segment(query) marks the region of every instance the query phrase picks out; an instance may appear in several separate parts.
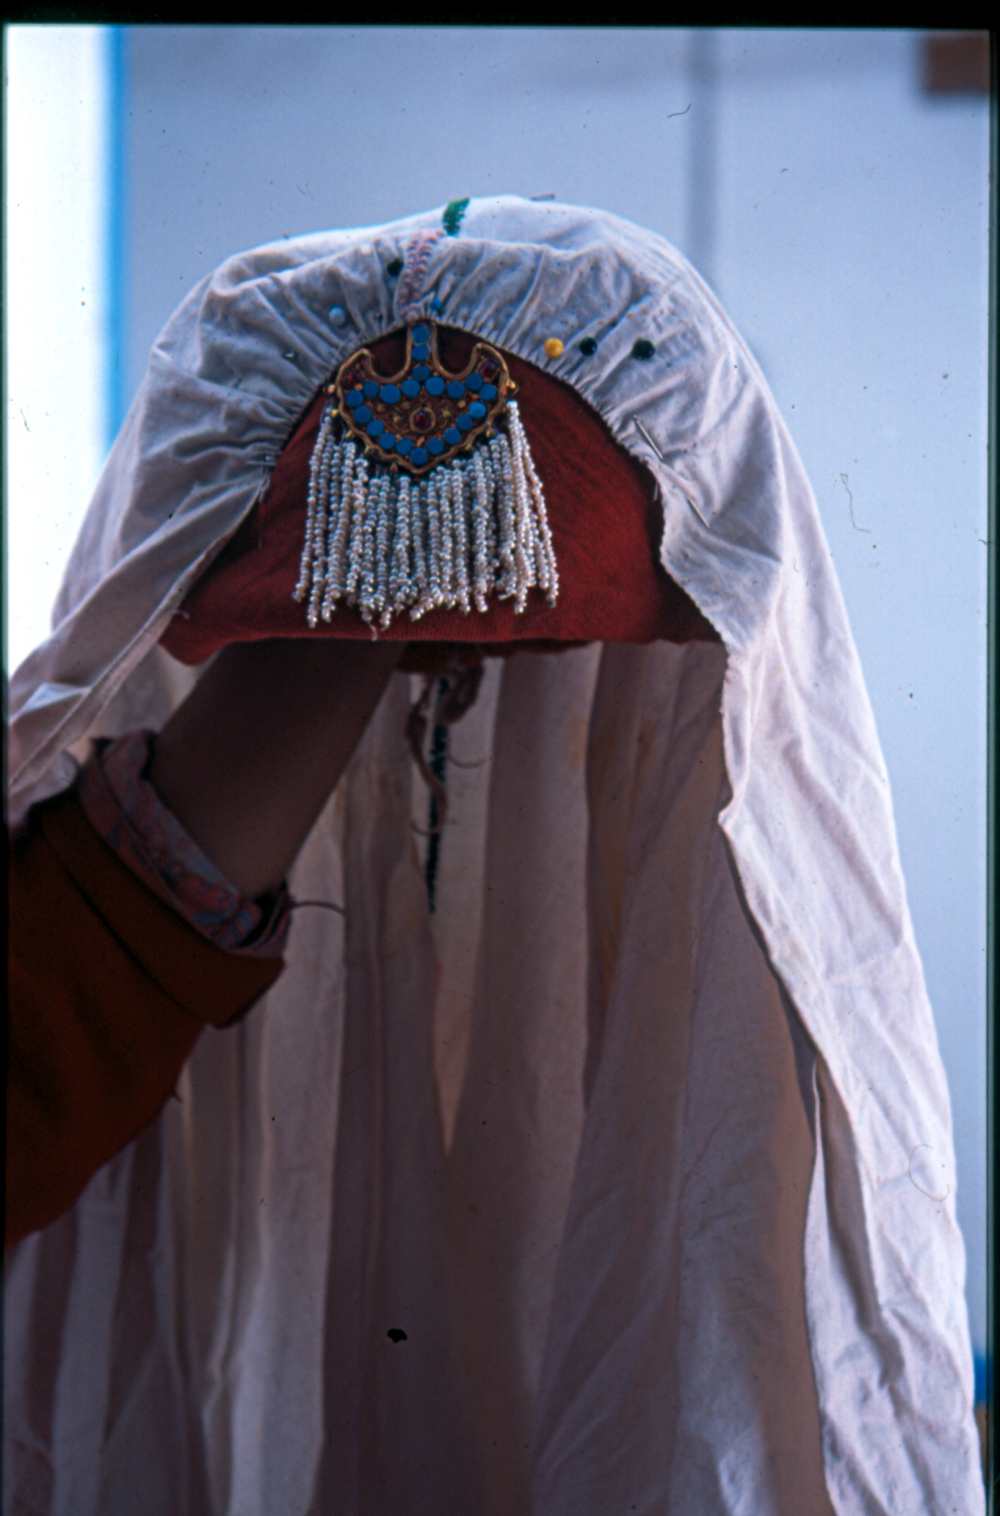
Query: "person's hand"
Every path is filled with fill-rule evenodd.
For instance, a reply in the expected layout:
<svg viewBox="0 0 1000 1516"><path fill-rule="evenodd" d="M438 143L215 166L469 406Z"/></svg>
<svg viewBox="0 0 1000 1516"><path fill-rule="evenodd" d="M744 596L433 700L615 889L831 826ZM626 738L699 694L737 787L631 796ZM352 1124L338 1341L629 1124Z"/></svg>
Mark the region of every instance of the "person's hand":
<svg viewBox="0 0 1000 1516"><path fill-rule="evenodd" d="M226 647L158 735L148 778L185 829L234 886L252 899L277 890L353 753L405 649L406 643L316 639L279 639Z"/></svg>

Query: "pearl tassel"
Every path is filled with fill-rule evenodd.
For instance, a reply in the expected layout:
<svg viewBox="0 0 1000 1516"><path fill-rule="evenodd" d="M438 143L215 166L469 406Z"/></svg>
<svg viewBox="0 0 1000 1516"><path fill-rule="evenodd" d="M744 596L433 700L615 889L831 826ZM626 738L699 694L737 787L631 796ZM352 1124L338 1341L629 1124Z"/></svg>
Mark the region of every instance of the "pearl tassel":
<svg viewBox="0 0 1000 1516"><path fill-rule="evenodd" d="M328 553L326 565L326 585L321 611L324 620L329 621L337 598L343 593L345 566L345 557L351 513L350 493L356 446L349 442L339 453L336 476L336 507L331 506L328 534Z"/></svg>
<svg viewBox="0 0 1000 1516"><path fill-rule="evenodd" d="M420 620L426 610L425 597L425 588L427 581L427 568L425 547L427 539L426 529L428 510L428 487L426 477L413 485L411 493L412 579L412 607L410 614L412 620Z"/></svg>
<svg viewBox="0 0 1000 1516"><path fill-rule="evenodd" d="M496 557L497 587L500 598L509 598L517 592L516 580L517 568L515 553L515 506L513 476L509 447L504 438L496 437L489 443L489 456L495 483L495 497L497 502L496 519L497 531L495 553Z"/></svg>
<svg viewBox="0 0 1000 1516"><path fill-rule="evenodd" d="M542 486L536 471L516 402L511 399L507 408L510 415L509 428L514 444L514 453L523 476L530 503L527 516L534 547L535 583L546 591L549 605L554 605L558 596L559 578Z"/></svg>
<svg viewBox="0 0 1000 1516"><path fill-rule="evenodd" d="M393 607L409 604L412 600L412 583L409 572L411 544L411 507L412 487L409 475L404 474L400 480L396 508L392 564L389 576L387 600L382 613L381 625L384 630L390 625Z"/></svg>
<svg viewBox="0 0 1000 1516"><path fill-rule="evenodd" d="M322 562L325 543L327 510L329 502L329 473L336 443L333 428L333 418L329 410L324 417L310 463L310 482L307 500L307 514L305 540L300 566L299 578L292 597L301 602L309 590L307 621L311 628L316 626L319 600L324 578Z"/></svg>
<svg viewBox="0 0 1000 1516"><path fill-rule="evenodd" d="M543 590L550 606L557 603L559 580L543 492L515 402L510 400L505 411L506 430L477 445L469 456L440 465L419 479L381 464L371 465L353 439L338 441L334 405L326 408L311 459L303 550L293 599L306 602L309 628L330 620L338 603L355 606L376 635L375 623L384 631L405 610L414 622L438 607L486 614L490 595L514 601L515 613L524 613L531 588Z"/></svg>
<svg viewBox="0 0 1000 1516"><path fill-rule="evenodd" d="M490 508L490 493L485 470L483 452L478 452L473 457L471 468L473 487L472 517L474 566L473 588L476 608L481 614L487 611L487 597L492 576L491 572L489 526Z"/></svg>
<svg viewBox="0 0 1000 1516"><path fill-rule="evenodd" d="M347 571L343 595L348 604L356 604L358 588L363 570L363 552L367 473L367 461L362 457L356 459L349 491L350 513L351 513Z"/></svg>
<svg viewBox="0 0 1000 1516"><path fill-rule="evenodd" d="M466 615L470 611L468 565L468 508L467 491L468 469L450 471L449 475L455 554L455 597L452 602Z"/></svg>

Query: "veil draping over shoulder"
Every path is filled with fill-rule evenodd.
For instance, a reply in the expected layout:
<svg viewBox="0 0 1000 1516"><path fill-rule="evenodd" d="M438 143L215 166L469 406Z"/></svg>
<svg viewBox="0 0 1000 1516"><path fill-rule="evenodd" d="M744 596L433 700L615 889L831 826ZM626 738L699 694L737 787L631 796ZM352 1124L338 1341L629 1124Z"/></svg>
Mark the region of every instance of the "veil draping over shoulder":
<svg viewBox="0 0 1000 1516"><path fill-rule="evenodd" d="M293 893L345 907L297 913L285 973L259 1009L233 1030L206 1032L163 1115L95 1178L71 1212L18 1246L7 1263L5 1465L11 1509L97 1514L355 1512L362 1516L606 1516L609 1511L912 1513L983 1510L948 1095L900 870L887 775L830 554L800 461L753 358L695 271L659 237L592 209L506 198L475 200L443 231L441 210L385 226L279 242L233 258L191 292L163 332L79 534L47 639L11 683L11 818L73 782L81 739L163 722L195 677L159 644L174 615L258 502L297 423L348 353L416 319L447 321L571 386L654 481L662 516L662 566L721 640L604 642L489 661L477 702L452 732L455 767L433 917L421 873L406 725L411 686L399 673L293 869Z"/></svg>

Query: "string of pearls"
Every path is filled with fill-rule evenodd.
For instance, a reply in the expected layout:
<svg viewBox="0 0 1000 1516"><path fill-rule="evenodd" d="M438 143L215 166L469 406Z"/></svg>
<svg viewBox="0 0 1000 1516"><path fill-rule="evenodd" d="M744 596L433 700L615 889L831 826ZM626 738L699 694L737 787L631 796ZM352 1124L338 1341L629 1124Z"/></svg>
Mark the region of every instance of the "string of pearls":
<svg viewBox="0 0 1000 1516"><path fill-rule="evenodd" d="M509 598L517 593L517 565L515 557L516 530L515 523L515 503L510 449L504 437L498 436L489 442L489 456L494 478L494 493L497 535L494 553L497 590L500 598Z"/></svg>
<svg viewBox="0 0 1000 1516"><path fill-rule="evenodd" d="M506 431L480 443L469 457L441 465L419 480L380 466L373 469L353 439L339 442L333 405L325 410L310 463L304 542L293 599L307 602L309 628L330 620L338 602L356 606L367 623L387 629L395 616L407 611L414 622L436 607L486 613L490 595L514 600L516 613L524 612L530 588L543 589L551 606L557 601L559 580L542 488L515 403L507 402Z"/></svg>
<svg viewBox="0 0 1000 1516"><path fill-rule="evenodd" d="M483 613L487 611L487 596L492 586L493 575L490 553L490 535L489 526L491 515L490 505L492 496L487 479L484 463L484 454L481 450L474 453L471 465L472 483L472 529L474 558L473 575L473 590L477 612Z"/></svg>
<svg viewBox="0 0 1000 1516"><path fill-rule="evenodd" d="M364 533L367 477L368 473L367 460L362 456L354 461L353 475L348 486L350 512L351 516L346 580L344 587L344 597L349 604L357 604L357 592L363 576Z"/></svg>
<svg viewBox="0 0 1000 1516"><path fill-rule="evenodd" d="M441 526L438 484L434 472L427 479L428 506L427 515L429 546L428 585L423 604L425 610L440 607L443 602L441 582Z"/></svg>
<svg viewBox="0 0 1000 1516"><path fill-rule="evenodd" d="M516 467L523 479L526 497L524 517L531 543L534 563L533 583L546 592L549 605L554 605L558 596L559 576L542 486L536 470L516 402L512 400L507 405L509 430Z"/></svg>
<svg viewBox="0 0 1000 1516"><path fill-rule="evenodd" d="M391 478L385 474L377 484L377 511L374 546L375 554L375 572L374 595L371 605L371 612L375 614L384 612L387 604L388 580L390 564L390 523L394 513L390 495Z"/></svg>
<svg viewBox="0 0 1000 1516"><path fill-rule="evenodd" d="M457 604L453 583L455 571L455 529L452 507L452 486L455 469L440 470L441 476L438 482L438 498L440 522L440 596L438 604L453 609Z"/></svg>
<svg viewBox="0 0 1000 1516"><path fill-rule="evenodd" d="M413 596L412 600L411 619L419 620L426 610L425 599L427 580L426 544L428 519L428 485L425 477L415 486L411 499L415 497L416 507L412 517L412 542L413 546L412 571Z"/></svg>
<svg viewBox="0 0 1000 1516"><path fill-rule="evenodd" d="M305 536L298 580L293 595L294 600L301 602L309 590L310 596L307 617L310 626L316 625L316 609L323 580L322 561L324 545L329 474L336 442L333 426L333 414L329 406L324 415L310 462L310 469Z"/></svg>
<svg viewBox="0 0 1000 1516"><path fill-rule="evenodd" d="M468 535L470 508L467 465L450 472L448 481L451 497L451 509L454 538L454 560L455 566L454 597L451 603L466 614L470 611L468 564Z"/></svg>
<svg viewBox="0 0 1000 1516"><path fill-rule="evenodd" d="M335 479L335 493L329 513L328 543L325 590L320 615L329 622L336 600L343 594L348 536L351 514L351 484L357 446L351 441L338 450L338 463Z"/></svg>
<svg viewBox="0 0 1000 1516"><path fill-rule="evenodd" d="M411 533L411 504L412 488L410 476L405 474L400 478L396 501L395 526L391 569L389 577L387 602L383 612L381 624L384 630L391 622L393 611L411 604L414 597L413 582L410 577Z"/></svg>

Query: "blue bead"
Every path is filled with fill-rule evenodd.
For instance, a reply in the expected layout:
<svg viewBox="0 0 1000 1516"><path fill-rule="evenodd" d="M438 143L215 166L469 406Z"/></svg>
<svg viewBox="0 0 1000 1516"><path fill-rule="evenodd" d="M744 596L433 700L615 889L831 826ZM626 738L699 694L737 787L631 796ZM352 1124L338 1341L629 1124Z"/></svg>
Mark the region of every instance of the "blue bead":
<svg viewBox="0 0 1000 1516"><path fill-rule="evenodd" d="M369 380L363 385L363 394L368 399L373 399L379 395L380 387L375 381Z"/></svg>
<svg viewBox="0 0 1000 1516"><path fill-rule="evenodd" d="M492 384L484 384L479 392L480 396L483 401L491 401L495 399L497 395L497 388Z"/></svg>
<svg viewBox="0 0 1000 1516"><path fill-rule="evenodd" d="M400 399L400 390L396 385L391 384L382 386L380 393L380 399L387 404L396 404Z"/></svg>
<svg viewBox="0 0 1000 1516"><path fill-rule="evenodd" d="M416 397L420 391L420 384L413 379L408 379L402 383L401 389L403 396L411 399Z"/></svg>
<svg viewBox="0 0 1000 1516"><path fill-rule="evenodd" d="M367 434L374 438L379 436L385 429L384 424L379 418L373 417L368 423L366 427Z"/></svg>
<svg viewBox="0 0 1000 1516"><path fill-rule="evenodd" d="M465 382L468 388L474 392L480 392L484 381L478 373L473 372L469 374Z"/></svg>
<svg viewBox="0 0 1000 1516"><path fill-rule="evenodd" d="M434 396L439 396L444 393L445 385L444 380L435 375L429 378L426 383L426 389L428 394Z"/></svg>
<svg viewBox="0 0 1000 1516"><path fill-rule="evenodd" d="M436 456L440 455L444 450L444 445L440 438L434 437L427 440L427 450L431 455Z"/></svg>
<svg viewBox="0 0 1000 1516"><path fill-rule="evenodd" d="M336 326L342 325L346 318L346 312L340 305L333 305L328 312L328 318L331 323Z"/></svg>
<svg viewBox="0 0 1000 1516"><path fill-rule="evenodd" d="M461 441L461 432L454 426L446 429L443 434L444 442L449 446L454 446Z"/></svg>
<svg viewBox="0 0 1000 1516"><path fill-rule="evenodd" d="M419 343L425 343L429 342L430 334L429 328L422 323L415 326L413 330L413 341Z"/></svg>
<svg viewBox="0 0 1000 1516"><path fill-rule="evenodd" d="M465 385L460 381L453 381L448 383L447 388L447 393L450 398L457 400L462 398L465 393Z"/></svg>
<svg viewBox="0 0 1000 1516"><path fill-rule="evenodd" d="M396 451L404 457L412 453L414 449L414 445L411 439L402 436L396 443Z"/></svg>
<svg viewBox="0 0 1000 1516"><path fill-rule="evenodd" d="M431 371L425 364L418 364L413 371L413 375L414 379L421 382L427 379Z"/></svg>
<svg viewBox="0 0 1000 1516"><path fill-rule="evenodd" d="M392 451L395 446L396 439L391 432L385 430L380 435L378 439L378 444L384 451Z"/></svg>
<svg viewBox="0 0 1000 1516"><path fill-rule="evenodd" d="M362 405L355 410L354 415L354 419L359 425L363 425L371 419L372 413L368 406Z"/></svg>
<svg viewBox="0 0 1000 1516"><path fill-rule="evenodd" d="M455 424L461 432L467 432L472 429L473 424L472 420L468 414L461 414L456 419Z"/></svg>
<svg viewBox="0 0 1000 1516"><path fill-rule="evenodd" d="M361 390L356 389L348 392L345 398L347 405L353 409L363 404L363 396Z"/></svg>
<svg viewBox="0 0 1000 1516"><path fill-rule="evenodd" d="M426 449L418 446L413 448L410 454L410 459L413 464L418 466L426 463L429 455Z"/></svg>
<svg viewBox="0 0 1000 1516"><path fill-rule="evenodd" d="M471 403L468 409L468 416L476 420L482 420L487 414L487 409L485 405L478 401Z"/></svg>
<svg viewBox="0 0 1000 1516"><path fill-rule="evenodd" d="M423 360L429 358L429 346L425 343L414 344L412 351L412 357L416 359Z"/></svg>
<svg viewBox="0 0 1000 1516"><path fill-rule="evenodd" d="M437 313L443 309L443 303L440 298L434 297L430 303L431 309Z"/></svg>

